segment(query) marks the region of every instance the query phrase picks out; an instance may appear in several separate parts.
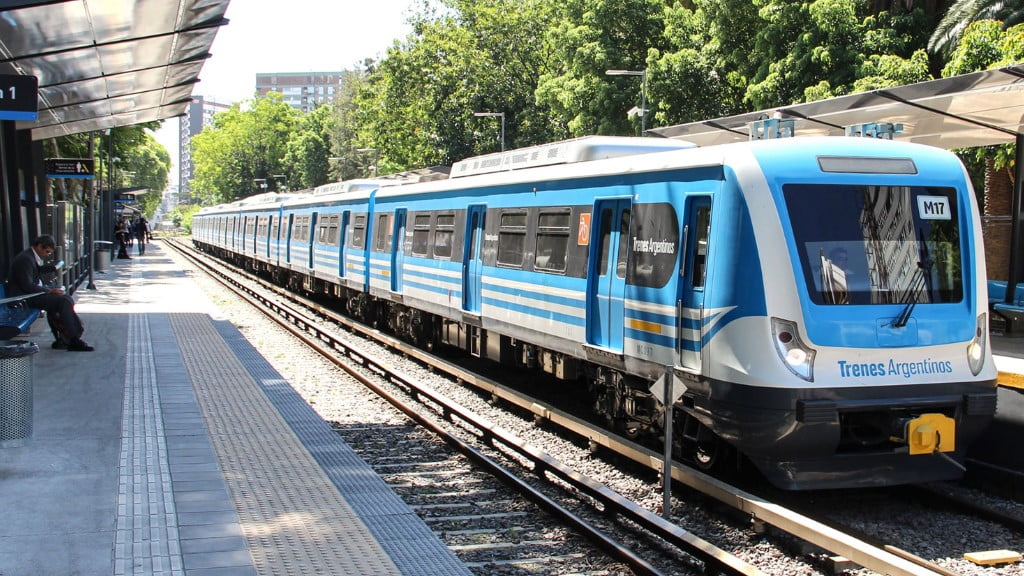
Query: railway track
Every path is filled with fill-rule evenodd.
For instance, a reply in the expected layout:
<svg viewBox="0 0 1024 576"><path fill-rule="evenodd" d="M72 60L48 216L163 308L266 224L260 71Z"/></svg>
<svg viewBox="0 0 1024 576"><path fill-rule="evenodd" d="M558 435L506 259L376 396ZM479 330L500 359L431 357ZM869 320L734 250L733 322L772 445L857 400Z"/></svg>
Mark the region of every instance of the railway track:
<svg viewBox="0 0 1024 576"><path fill-rule="evenodd" d="M216 280L263 311L272 309L283 327L338 365L411 418L420 426L440 438L518 494L537 505L560 523L578 533L635 574L661 574L665 573L565 506L464 440L465 435L445 426L384 387L367 371L403 389L421 402L431 405L449 421L456 423L484 444L512 451L521 460L533 464L525 470L534 475L554 474L575 490L601 502L599 514L624 517L698 560L692 564L694 574L703 571L719 574L760 575L762 571L623 498L606 487L571 469L549 455L532 447L428 388L419 386L396 367L370 357L348 346L331 331L320 330L322 319L310 316L289 304L274 300L250 288L245 288L219 274ZM181 245L170 244L193 263L209 272L211 267ZM516 550L519 542L490 543L486 548ZM466 544L456 544L454 549L457 554L479 548L465 548ZM548 554L548 558L555 556L574 558L570 555ZM580 493L570 492L568 497L574 500ZM433 510L446 505L432 504ZM522 560L504 561L511 564Z"/></svg>
<svg viewBox="0 0 1024 576"><path fill-rule="evenodd" d="M767 526L824 550L841 567L846 560L882 574L950 574L946 569L884 544L875 545L857 537L730 486L684 466L675 465L672 470L674 480L749 516L754 527L761 529ZM371 330L369 335L419 361L431 363L435 370L447 373L462 383L471 385L492 398L533 414L535 420L549 422L587 441L591 450L608 450L657 471L662 465L660 455L538 401L527 397L449 362L440 361L431 355ZM715 570L724 573L758 573L756 569L737 561L719 565L720 559L730 555L634 504L617 502L621 498L605 487L574 484L573 489L593 500L602 512L651 523L644 528L660 538L676 539L679 546ZM306 302L316 313L305 312L284 304L263 302L261 306L270 307L287 319L293 333L317 332L312 339L363 364L368 362L362 355L320 332L321 314L354 330L359 327L311 302ZM503 436L484 422L469 426L476 429L472 434L505 452L514 452L516 458L532 461L531 469L570 484L578 474L513 437ZM520 554L531 545L539 546L543 539L516 536L508 541L494 540L494 528L471 528L450 530L439 519L440 534L451 533L458 536L474 535L484 541L451 544L458 554L483 553L491 555L498 549L513 550ZM386 378L416 396L426 396L429 403L441 406L440 411L449 420L456 419L464 424L474 417L445 404L445 399L417 389L406 379L394 372ZM502 502L503 498L485 498L461 504L423 502L421 511L427 518L441 510L480 507L479 503ZM455 514L455 518L480 516L485 519L487 514ZM647 573L641 563L630 568L637 573ZM628 564L621 551L612 555ZM400 492L407 479L395 483ZM421 471L412 477L423 479L425 473ZM371 371L384 373L378 366ZM606 543L601 548L615 549ZM621 504L626 508L611 510Z"/></svg>

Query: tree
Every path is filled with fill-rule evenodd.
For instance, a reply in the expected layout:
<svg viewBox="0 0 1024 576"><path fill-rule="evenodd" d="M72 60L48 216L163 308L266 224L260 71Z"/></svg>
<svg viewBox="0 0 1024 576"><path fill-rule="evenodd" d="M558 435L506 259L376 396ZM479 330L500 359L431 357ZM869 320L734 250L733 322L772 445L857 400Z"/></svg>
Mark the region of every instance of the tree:
<svg viewBox="0 0 1024 576"><path fill-rule="evenodd" d="M298 124L301 113L287 105L280 94L271 92L265 96L242 102L250 107L245 111L238 102L227 110L215 115L213 124L192 138L192 156L195 175L191 182L193 193L203 204L214 204L248 196L263 191L259 183L264 182L270 187L274 174L285 173L285 158L288 140Z"/></svg>
<svg viewBox="0 0 1024 576"><path fill-rule="evenodd" d="M656 59L668 46L663 33L665 3L661 0L570 0L559 4L553 24L546 34L544 46L547 71L541 75L536 94L537 102L549 108L560 132L573 137L591 134L634 134L639 132L640 120L632 121L625 112L641 104L641 85L638 77L609 77L604 74L607 69L647 70L649 54Z"/></svg>
<svg viewBox="0 0 1024 576"><path fill-rule="evenodd" d="M748 60L756 69L749 73L750 84L746 92L746 100L755 110L847 94L874 86L894 85L906 80L917 81L930 79L929 67L920 65L927 60L925 54L914 54L925 46L929 11L912 3L894 3L885 10L874 12L878 7L864 1L832 0L758 0L759 14L764 24L757 28L753 52Z"/></svg>
<svg viewBox="0 0 1024 576"><path fill-rule="evenodd" d="M337 163L334 170L351 171L364 162L353 151L360 148L376 149L382 173L439 164L450 164L465 157L498 150L500 126L493 118L476 118L473 112L500 112L505 114L505 138L510 146L548 140L551 133L547 108L535 100L534 89L543 66L538 48L548 25L552 0L440 0L433 11L426 8L412 19L413 33L390 48L384 59L362 78L362 85L353 99L354 108L342 103L339 111L344 117L332 149L336 156L347 158Z"/></svg>
<svg viewBox="0 0 1024 576"><path fill-rule="evenodd" d="M931 52L946 54L953 52L959 44L966 29L972 22L983 20L1001 21L1004 30L1024 22L1024 0L956 0L934 30L929 41L928 48Z"/></svg>
<svg viewBox="0 0 1024 576"><path fill-rule="evenodd" d="M162 195L167 186L169 173L171 165L169 153L149 132L144 132L137 146L133 147L121 161L120 168L126 172L135 174L129 181L125 180L125 185L132 187L143 187L148 189L147 193L138 196L139 203L136 207L148 218L151 218L162 199Z"/></svg>
<svg viewBox="0 0 1024 576"><path fill-rule="evenodd" d="M287 144L287 153L284 159L286 182L279 182L274 178L273 186L278 187L286 183L293 189L308 189L327 183L329 179L327 158L331 155L331 134L333 130L334 114L330 106L319 106L301 118L297 129L291 136Z"/></svg>

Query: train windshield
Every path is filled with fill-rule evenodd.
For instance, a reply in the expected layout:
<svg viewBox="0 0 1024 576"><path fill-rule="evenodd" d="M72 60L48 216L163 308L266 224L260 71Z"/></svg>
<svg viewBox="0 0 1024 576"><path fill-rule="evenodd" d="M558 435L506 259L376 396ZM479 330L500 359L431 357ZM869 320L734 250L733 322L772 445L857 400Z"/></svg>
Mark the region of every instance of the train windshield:
<svg viewBox="0 0 1024 576"><path fill-rule="evenodd" d="M962 264L959 233L957 196L953 188L814 184L790 184L784 186L783 192L803 273L812 301L822 305L864 304L918 304L959 302L963 299Z"/></svg>

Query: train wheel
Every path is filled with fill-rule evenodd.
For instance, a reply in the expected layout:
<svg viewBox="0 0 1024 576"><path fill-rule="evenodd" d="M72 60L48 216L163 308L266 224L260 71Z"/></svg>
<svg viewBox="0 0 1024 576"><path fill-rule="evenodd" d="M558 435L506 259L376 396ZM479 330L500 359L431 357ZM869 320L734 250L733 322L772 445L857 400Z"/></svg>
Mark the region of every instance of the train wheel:
<svg viewBox="0 0 1024 576"><path fill-rule="evenodd" d="M698 468L705 470L717 469L725 458L727 450L720 440L716 438L706 438L700 440L695 447L693 455L694 461Z"/></svg>

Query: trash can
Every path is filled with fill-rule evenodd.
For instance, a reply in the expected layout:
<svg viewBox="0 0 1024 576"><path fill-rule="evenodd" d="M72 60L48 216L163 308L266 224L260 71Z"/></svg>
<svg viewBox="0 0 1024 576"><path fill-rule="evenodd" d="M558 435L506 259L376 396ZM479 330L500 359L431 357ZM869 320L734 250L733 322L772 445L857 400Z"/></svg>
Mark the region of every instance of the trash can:
<svg viewBox="0 0 1024 576"><path fill-rule="evenodd" d="M33 434L33 356L40 350L34 342L15 340L0 340L0 448L22 446Z"/></svg>
<svg viewBox="0 0 1024 576"><path fill-rule="evenodd" d="M107 241L94 241L95 259L96 272L106 272L110 267L113 242Z"/></svg>

